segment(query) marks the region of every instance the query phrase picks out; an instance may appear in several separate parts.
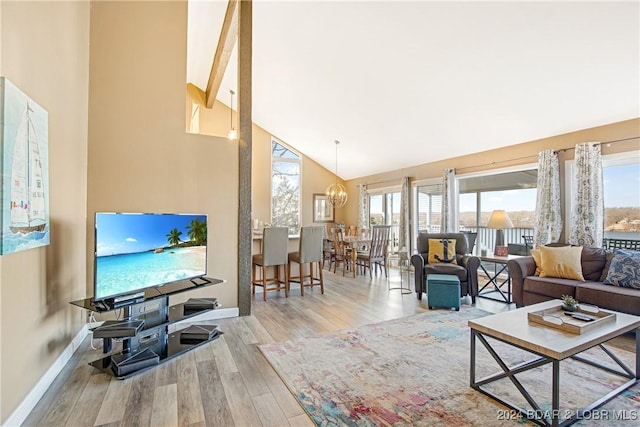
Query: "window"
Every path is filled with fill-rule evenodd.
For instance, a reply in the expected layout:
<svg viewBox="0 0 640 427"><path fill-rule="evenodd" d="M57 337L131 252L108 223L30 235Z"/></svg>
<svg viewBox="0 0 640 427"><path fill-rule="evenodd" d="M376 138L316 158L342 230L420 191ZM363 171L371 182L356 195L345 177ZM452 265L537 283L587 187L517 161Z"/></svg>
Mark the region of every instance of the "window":
<svg viewBox="0 0 640 427"><path fill-rule="evenodd" d="M627 153L623 156L603 156L603 182L604 204L604 238L631 240L640 240L640 153L634 156Z"/></svg>
<svg viewBox="0 0 640 427"><path fill-rule="evenodd" d="M271 193L272 197L271 222L273 226L285 226L289 228L289 234L298 234L300 225L300 169L301 163L300 156L284 145L272 138L272 168L271 179L272 189Z"/></svg>
<svg viewBox="0 0 640 427"><path fill-rule="evenodd" d="M459 211L459 230L478 231L476 250L487 249L493 249L495 244L495 231L486 227L492 212L498 209L506 210L515 228L505 230L505 244L510 243L524 244L522 235L533 235L537 189L537 168L533 169L529 167L523 170L507 171L500 173L494 171L490 174L458 177L459 195L458 199Z"/></svg>
<svg viewBox="0 0 640 427"><path fill-rule="evenodd" d="M385 219L384 198L382 194L376 195L371 195L369 201L369 218L370 226L379 225L383 225L386 223Z"/></svg>
<svg viewBox="0 0 640 427"><path fill-rule="evenodd" d="M390 236L390 251L397 252L399 243L399 226L401 211L401 192L393 190L388 190L375 194L369 194L369 209L370 225L391 225Z"/></svg>
<svg viewBox="0 0 640 427"><path fill-rule="evenodd" d="M411 246L414 251L417 246L417 237L420 232L439 232L441 227L441 217L442 195L443 188L442 179L431 179L433 180L414 182L412 186L412 216Z"/></svg>
<svg viewBox="0 0 640 427"><path fill-rule="evenodd" d="M443 187L442 183L433 184L419 185L415 187L415 213L414 224L417 224L417 231L439 232L441 225L441 217L442 195ZM417 235L417 232L413 234Z"/></svg>
<svg viewBox="0 0 640 427"><path fill-rule="evenodd" d="M604 239L640 240L640 151L602 155L604 210ZM567 166L565 172L566 193L565 200L565 229L568 233L568 223L572 206L573 194L573 178L574 160L566 162Z"/></svg>

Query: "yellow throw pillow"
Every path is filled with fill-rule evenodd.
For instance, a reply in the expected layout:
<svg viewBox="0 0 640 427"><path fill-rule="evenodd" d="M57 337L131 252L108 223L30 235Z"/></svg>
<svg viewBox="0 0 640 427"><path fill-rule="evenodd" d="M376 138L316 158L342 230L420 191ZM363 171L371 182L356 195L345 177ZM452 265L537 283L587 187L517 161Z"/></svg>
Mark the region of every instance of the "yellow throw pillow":
<svg viewBox="0 0 640 427"><path fill-rule="evenodd" d="M541 268L540 277L553 277L571 279L585 281L582 272L581 262L582 246L576 246L552 247L540 246L541 264Z"/></svg>
<svg viewBox="0 0 640 427"><path fill-rule="evenodd" d="M541 256L540 249L531 249L530 252L533 258L536 265L535 273L534 274L539 276L540 275L542 262L541 261Z"/></svg>
<svg viewBox="0 0 640 427"><path fill-rule="evenodd" d="M456 239L428 239L429 251L428 263L446 263L457 264L455 249L456 245Z"/></svg>

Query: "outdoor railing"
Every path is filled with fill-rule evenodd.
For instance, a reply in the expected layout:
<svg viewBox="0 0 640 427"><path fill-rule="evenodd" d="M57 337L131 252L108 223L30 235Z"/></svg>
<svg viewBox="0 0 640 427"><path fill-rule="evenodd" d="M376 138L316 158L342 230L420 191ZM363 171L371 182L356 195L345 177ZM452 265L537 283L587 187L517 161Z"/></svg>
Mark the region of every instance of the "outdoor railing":
<svg viewBox="0 0 640 427"><path fill-rule="evenodd" d="M495 238L496 230L491 228L481 227L460 227L460 231L478 232L475 245L473 252L475 254L480 254L482 249L486 249L488 253L493 253L495 245ZM504 243L506 247L509 244L520 244L524 245L523 235L529 236L533 236L533 228L517 227L519 228L504 229L504 237L505 235ZM439 227L431 227L430 229L421 231L427 231L433 233L439 233Z"/></svg>

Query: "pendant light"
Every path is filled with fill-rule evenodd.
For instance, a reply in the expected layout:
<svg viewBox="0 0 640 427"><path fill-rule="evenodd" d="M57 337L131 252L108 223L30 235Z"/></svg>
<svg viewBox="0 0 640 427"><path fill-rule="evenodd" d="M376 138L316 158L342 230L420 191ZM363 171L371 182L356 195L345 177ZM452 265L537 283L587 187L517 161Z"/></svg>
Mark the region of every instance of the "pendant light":
<svg viewBox="0 0 640 427"><path fill-rule="evenodd" d="M233 119L233 100L235 93L233 90L230 90L231 99L230 114L230 129L228 135L228 139L233 140L237 139L237 132L235 129Z"/></svg>
<svg viewBox="0 0 640 427"><path fill-rule="evenodd" d="M344 186L338 183L338 145L341 143L337 140L335 140L336 150L336 159L335 176L336 180L335 183L327 187L326 192L326 197L329 204L335 208L339 208L344 207L346 203L348 198L346 190Z"/></svg>

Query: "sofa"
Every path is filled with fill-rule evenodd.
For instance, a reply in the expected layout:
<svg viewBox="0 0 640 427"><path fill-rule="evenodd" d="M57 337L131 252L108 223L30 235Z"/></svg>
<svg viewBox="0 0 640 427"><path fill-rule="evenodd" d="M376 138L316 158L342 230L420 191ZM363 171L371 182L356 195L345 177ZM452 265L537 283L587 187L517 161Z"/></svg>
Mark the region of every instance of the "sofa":
<svg viewBox="0 0 640 427"><path fill-rule="evenodd" d="M640 315L640 289L632 287L622 287L628 284L623 282L620 286L605 283L610 281L609 268L617 269L616 261L613 261L614 256L619 257L617 248L615 251L585 247L580 249L579 267L584 281L563 277L541 277L542 274L536 274L536 270L539 266L533 256L526 256L509 259L508 264L512 288L512 299L518 307L526 306L553 299L558 299L565 295L572 296L581 303L593 305L603 308L636 315ZM635 269L635 281L636 285L640 267L634 253L631 263L627 262L626 270Z"/></svg>
<svg viewBox="0 0 640 427"><path fill-rule="evenodd" d="M469 238L474 239L475 235L468 236L466 233L433 233L419 232L417 239L416 253L411 258L411 262L414 268L415 276L415 291L418 299L422 300L422 295L427 289L426 279L428 274L440 274L453 275L457 276L460 281L460 293L461 297L468 295L472 297L472 302L475 303L475 299L478 293L478 278L477 271L480 265L480 259L476 256L469 254ZM436 240L450 240L455 239L455 254L452 254L451 259L444 262L429 262L429 239ZM455 256L455 262L452 261Z"/></svg>

